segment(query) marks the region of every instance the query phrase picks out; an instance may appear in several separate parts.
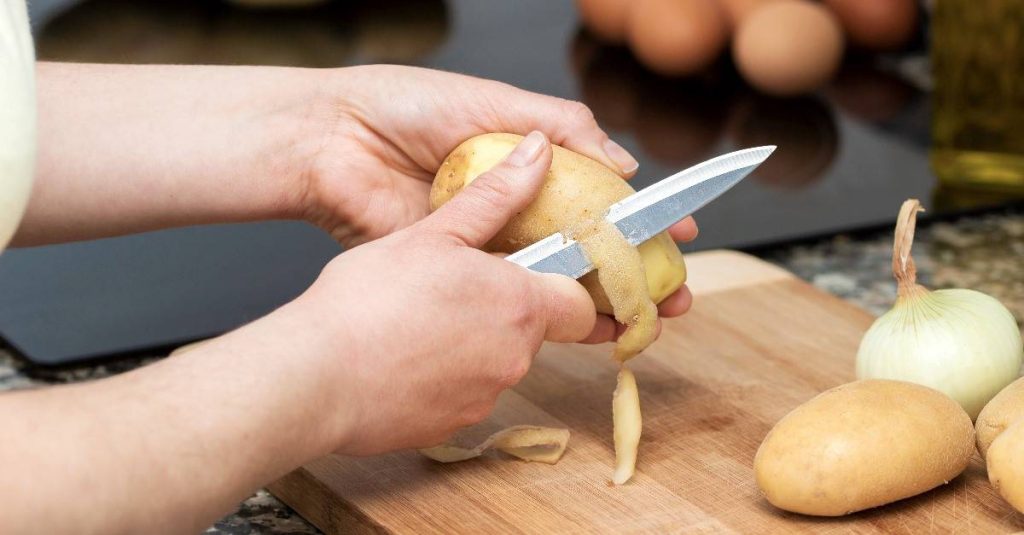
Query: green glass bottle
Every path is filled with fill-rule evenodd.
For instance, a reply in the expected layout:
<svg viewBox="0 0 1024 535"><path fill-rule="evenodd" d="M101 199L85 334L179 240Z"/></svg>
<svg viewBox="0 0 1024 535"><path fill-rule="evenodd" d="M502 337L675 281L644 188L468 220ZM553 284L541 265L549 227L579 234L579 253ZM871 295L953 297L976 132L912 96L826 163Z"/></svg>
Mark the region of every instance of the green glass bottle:
<svg viewBox="0 0 1024 535"><path fill-rule="evenodd" d="M943 187L992 190L1016 193L1024 192L1024 0L935 0L931 27L931 59L934 79L931 164Z"/></svg>

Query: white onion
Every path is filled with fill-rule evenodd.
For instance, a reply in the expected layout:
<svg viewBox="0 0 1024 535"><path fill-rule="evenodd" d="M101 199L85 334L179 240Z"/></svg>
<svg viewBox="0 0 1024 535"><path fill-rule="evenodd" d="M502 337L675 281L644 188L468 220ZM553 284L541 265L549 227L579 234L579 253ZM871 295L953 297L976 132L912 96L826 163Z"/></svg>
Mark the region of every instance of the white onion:
<svg viewBox="0 0 1024 535"><path fill-rule="evenodd" d="M30 193L34 170L36 147L36 113L34 71L34 55L28 20L26 4L23 0L0 0L0 251L9 242L22 215Z"/></svg>
<svg viewBox="0 0 1024 535"><path fill-rule="evenodd" d="M980 292L962 289L950 289L931 292L916 283L916 270L910 253L919 201L912 199L904 203L897 226L894 253L893 271L899 283L899 296L893 308L875 321L863 338L857 356L857 378L893 379L913 382L939 390L957 401L974 420L990 399L1019 376L1024 355L1021 333L1013 316L998 300Z"/></svg>

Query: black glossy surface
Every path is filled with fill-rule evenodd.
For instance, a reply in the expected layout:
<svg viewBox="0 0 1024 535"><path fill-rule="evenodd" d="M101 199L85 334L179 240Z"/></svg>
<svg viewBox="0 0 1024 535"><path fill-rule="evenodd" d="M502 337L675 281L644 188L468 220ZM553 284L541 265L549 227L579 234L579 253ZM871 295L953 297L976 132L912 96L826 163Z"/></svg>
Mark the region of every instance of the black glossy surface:
<svg viewBox="0 0 1024 535"><path fill-rule="evenodd" d="M137 352L217 334L253 320L300 294L315 278L323 264L341 250L329 237L298 223L269 223L242 226L230 225L180 229L121 238L5 252L0 258L0 332L19 353L45 364L104 357L114 353Z"/></svg>
<svg viewBox="0 0 1024 535"><path fill-rule="evenodd" d="M329 67L384 61L422 65L502 80L523 88L587 102L610 133L637 156L642 165L634 186L639 188L701 160L742 147L776 143L778 151L758 172L698 214L702 234L688 249L751 247L889 223L906 197L933 198L936 183L927 166L927 95L904 78L861 61L848 64L833 85L819 95L783 100L759 96L739 81L727 61L695 80L668 80L648 74L624 49L604 47L579 30L572 1L500 0L334 2L323 7L294 10L247 10L216 1L93 0L85 2L31 2L41 59L108 62L251 63ZM267 311L300 291L337 249L318 231L301 225L270 224L188 229L81 244L12 251L0 256L0 333L35 359L50 362L105 355L179 342L227 329ZM945 196L937 212L960 206L960 198ZM1000 204L1004 199L985 198L981 204Z"/></svg>
<svg viewBox="0 0 1024 535"><path fill-rule="evenodd" d="M927 94L891 70L876 69L869 61L849 61L835 83L818 95L786 100L760 96L740 81L727 61L697 79L669 80L647 73L625 49L603 46L579 29L572 1L523 0L515 2L464 0L338 1L314 8L287 10L246 10L215 1L139 2L132 0L91 0L36 23L41 58L86 61L143 62L263 63L329 67L381 61L403 62L498 79L531 90L583 101L591 106L602 125L637 156L642 165L635 185L641 187L703 159L738 148L762 144L779 144L779 151L749 180L701 212L702 233L695 248L755 246L891 221L900 201L910 195L931 200L936 183L928 168L926 149L928 134Z"/></svg>

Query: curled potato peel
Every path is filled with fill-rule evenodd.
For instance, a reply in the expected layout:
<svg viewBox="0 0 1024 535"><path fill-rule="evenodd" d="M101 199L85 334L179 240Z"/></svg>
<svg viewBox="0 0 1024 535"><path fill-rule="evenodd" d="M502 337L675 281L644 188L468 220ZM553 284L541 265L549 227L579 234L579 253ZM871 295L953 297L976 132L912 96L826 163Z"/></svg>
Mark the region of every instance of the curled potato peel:
<svg viewBox="0 0 1024 535"><path fill-rule="evenodd" d="M450 444L446 444L419 450L421 454L433 460L444 463L460 462L478 457L488 450L493 448L526 461L554 464L558 462L566 449L571 433L566 429L524 425L506 428L495 433L476 446L466 447Z"/></svg>
<svg viewBox="0 0 1024 535"><path fill-rule="evenodd" d="M655 340L658 314L656 307L645 290L647 283L641 256L638 250L632 247L616 227L602 218L589 224L584 232L568 230L568 234L577 240L596 268L598 278L612 307L616 321L627 326L626 331L618 338L613 355L616 360L623 362L636 356Z"/></svg>
<svg viewBox="0 0 1024 535"><path fill-rule="evenodd" d="M612 481L617 485L621 485L627 482L634 475L639 443L642 431L642 419L637 386L634 374L624 364L618 373L617 386L613 395L613 417L614 429L613 433L616 458L616 465Z"/></svg>

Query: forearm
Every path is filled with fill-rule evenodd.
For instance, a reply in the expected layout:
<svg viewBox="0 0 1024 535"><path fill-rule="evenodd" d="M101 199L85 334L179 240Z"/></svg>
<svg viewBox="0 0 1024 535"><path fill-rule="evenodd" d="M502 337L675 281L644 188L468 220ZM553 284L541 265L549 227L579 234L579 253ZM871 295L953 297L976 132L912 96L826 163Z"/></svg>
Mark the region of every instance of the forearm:
<svg viewBox="0 0 1024 535"><path fill-rule="evenodd" d="M346 385L330 382L321 361L298 356L326 354L326 341L307 336L297 340L286 333L310 332L305 318L286 309L192 351L110 379L90 383L0 396L0 416L6 436L0 443L0 502L6 512L0 516L0 532L78 532L87 533L200 532L258 487L315 458L325 455L345 441L348 418L338 407L338 395L347 391Z"/></svg>
<svg viewBox="0 0 1024 535"><path fill-rule="evenodd" d="M32 245L115 235L183 225L299 217L305 198L304 165L319 148L317 131L330 115L328 99L318 96L325 71L255 67L127 66L42 63L38 64L39 156L31 202L14 241L15 245Z"/></svg>

